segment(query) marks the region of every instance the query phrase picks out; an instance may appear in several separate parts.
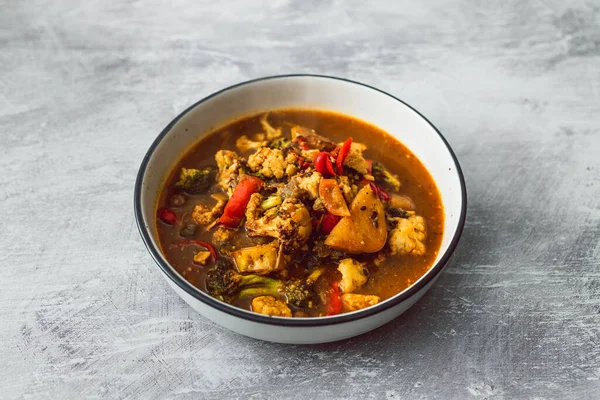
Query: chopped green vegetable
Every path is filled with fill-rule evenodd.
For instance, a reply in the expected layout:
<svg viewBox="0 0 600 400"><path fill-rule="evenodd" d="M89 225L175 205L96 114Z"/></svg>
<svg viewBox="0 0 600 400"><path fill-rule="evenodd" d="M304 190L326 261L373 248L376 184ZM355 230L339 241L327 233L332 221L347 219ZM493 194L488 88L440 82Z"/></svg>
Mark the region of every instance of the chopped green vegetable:
<svg viewBox="0 0 600 400"><path fill-rule="evenodd" d="M291 142L288 138L284 137L280 137L273 140L272 140L268 143L268 147L275 149L281 149L285 147L291 143Z"/></svg>
<svg viewBox="0 0 600 400"><path fill-rule="evenodd" d="M281 205L283 201L283 200L281 196L274 195L276 196L271 196L266 199L262 201L261 206L262 210L267 210L274 207Z"/></svg>
<svg viewBox="0 0 600 400"><path fill-rule="evenodd" d="M179 180L175 186L180 189L182 189L188 193L193 194L200 194L208 190L213 182L215 169L208 167L202 170L196 169L192 169L182 168Z"/></svg>
<svg viewBox="0 0 600 400"><path fill-rule="evenodd" d="M397 176L390 173L380 162L373 163L373 168L372 172L374 177L375 177L376 181L382 181L387 183L392 186L394 190L399 191L401 184Z"/></svg>
<svg viewBox="0 0 600 400"><path fill-rule="evenodd" d="M221 259L207 272L206 284L207 290L212 296L225 301L230 301L234 298L248 298L266 295L277 297L285 296L287 303L299 307L311 307L314 299L314 294L312 287L316 281L324 271L323 267L314 271L305 279L294 279L287 282L265 276L253 275L243 275L233 270L227 261Z"/></svg>

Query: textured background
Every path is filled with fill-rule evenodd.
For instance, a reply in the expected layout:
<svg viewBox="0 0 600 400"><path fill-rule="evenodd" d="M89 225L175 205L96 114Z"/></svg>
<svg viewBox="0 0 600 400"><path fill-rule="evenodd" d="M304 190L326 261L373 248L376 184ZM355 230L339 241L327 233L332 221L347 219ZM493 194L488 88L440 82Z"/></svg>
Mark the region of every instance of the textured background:
<svg viewBox="0 0 600 400"><path fill-rule="evenodd" d="M600 399L600 3L576 1L430 1L426 2L304 1L227 2L201 1L0 1L0 208L7 214L1 219L0 254L0 398L389 398L539 398ZM397 320L363 337L326 345L290 346L260 342L225 331L194 312L169 289L141 243L132 212L133 184L138 165L154 137L182 109L211 92L246 79L292 71L331 74L370 83L405 100L429 117L444 133L462 162L469 190L469 211L465 232L454 261L423 300Z"/></svg>

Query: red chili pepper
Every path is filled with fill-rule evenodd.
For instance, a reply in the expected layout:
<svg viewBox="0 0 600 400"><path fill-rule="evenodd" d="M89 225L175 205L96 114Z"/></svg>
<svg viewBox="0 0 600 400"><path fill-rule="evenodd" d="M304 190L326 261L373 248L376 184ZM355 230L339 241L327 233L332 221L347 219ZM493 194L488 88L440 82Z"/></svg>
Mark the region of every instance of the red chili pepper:
<svg viewBox="0 0 600 400"><path fill-rule="evenodd" d="M336 166L338 174L341 175L343 174L343 164L350 150L353 139L350 137L345 141L340 150L336 160Z"/></svg>
<svg viewBox="0 0 600 400"><path fill-rule="evenodd" d="M325 234L329 234L341 219L341 217L329 213L325 213L322 218L321 221L321 231Z"/></svg>
<svg viewBox="0 0 600 400"><path fill-rule="evenodd" d="M171 210L167 208L160 208L157 213L158 218L164 223L172 226L177 224L177 217L174 211Z"/></svg>
<svg viewBox="0 0 600 400"><path fill-rule="evenodd" d="M303 150L309 150L310 148L307 144L305 140L300 138L298 138L296 139L298 143Z"/></svg>
<svg viewBox="0 0 600 400"><path fill-rule="evenodd" d="M371 160L366 160L367 164L368 164L368 168L367 170L369 175L372 175L373 163L373 161Z"/></svg>
<svg viewBox="0 0 600 400"><path fill-rule="evenodd" d="M338 282L333 282L330 289L328 290L327 311L327 316L330 316L338 314L342 311L342 303L340 291L338 286Z"/></svg>
<svg viewBox="0 0 600 400"><path fill-rule="evenodd" d="M325 177L334 176L336 175L334 168L333 170L333 165L330 158L330 154L327 152L319 152L314 160L315 169Z"/></svg>
<svg viewBox="0 0 600 400"><path fill-rule="evenodd" d="M305 159L304 157L300 156L298 159L298 164L300 169L303 170L307 168L308 168L309 164Z"/></svg>
<svg viewBox="0 0 600 400"><path fill-rule="evenodd" d="M372 189L375 196L378 197L379 197L378 189L377 185L372 182L369 183L369 184L371 188Z"/></svg>
<svg viewBox="0 0 600 400"><path fill-rule="evenodd" d="M379 186L378 187L379 195L380 199L384 201L388 201L390 199L390 195L389 194L386 190Z"/></svg>
<svg viewBox="0 0 600 400"><path fill-rule="evenodd" d="M329 156L325 158L327 159L326 160L325 165L328 172L331 176L336 176L336 172L335 171L331 160Z"/></svg>
<svg viewBox="0 0 600 400"><path fill-rule="evenodd" d="M216 251L212 245L206 242L198 240L185 240L180 242L171 244L171 248L177 247L181 247L189 245L197 245L206 248L211 254L211 255L215 261L217 259L217 255Z"/></svg>
<svg viewBox="0 0 600 400"><path fill-rule="evenodd" d="M251 195L261 190L264 184L262 180L256 177L244 174L235 188L231 197L225 207L224 212L219 221L222 225L229 227L237 227L240 223L244 216L247 205L250 199Z"/></svg>
<svg viewBox="0 0 600 400"><path fill-rule="evenodd" d="M390 199L389 193L379 186L372 182L370 182L370 186L376 196L380 199L384 201L386 201Z"/></svg>

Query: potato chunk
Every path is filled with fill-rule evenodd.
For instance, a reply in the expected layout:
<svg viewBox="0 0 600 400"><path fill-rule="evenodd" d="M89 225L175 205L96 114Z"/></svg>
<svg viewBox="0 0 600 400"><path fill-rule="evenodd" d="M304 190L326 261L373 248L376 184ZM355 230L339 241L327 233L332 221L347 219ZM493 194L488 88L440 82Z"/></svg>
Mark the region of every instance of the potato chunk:
<svg viewBox="0 0 600 400"><path fill-rule="evenodd" d="M290 308L282 301L275 298L271 296L260 296L253 299L251 305L254 312L270 316L293 317Z"/></svg>
<svg viewBox="0 0 600 400"><path fill-rule="evenodd" d="M339 223L335 226L325 241L325 244L337 250L344 251L352 254L367 253L373 253L382 249L386 243L388 232L386 226L384 210L381 202L375 195L369 185L362 188L351 203L350 212L350 216L342 218Z"/></svg>
<svg viewBox="0 0 600 400"><path fill-rule="evenodd" d="M343 311L347 312L354 311L368 307L372 306L380 302L380 297L373 295L367 295L348 293L346 293L341 295L342 303L342 307Z"/></svg>
<svg viewBox="0 0 600 400"><path fill-rule="evenodd" d="M278 246L276 242L266 244L243 248L232 253L238 270L242 273L252 273L262 275L267 274L282 269L285 265L284 260L280 259L278 264Z"/></svg>

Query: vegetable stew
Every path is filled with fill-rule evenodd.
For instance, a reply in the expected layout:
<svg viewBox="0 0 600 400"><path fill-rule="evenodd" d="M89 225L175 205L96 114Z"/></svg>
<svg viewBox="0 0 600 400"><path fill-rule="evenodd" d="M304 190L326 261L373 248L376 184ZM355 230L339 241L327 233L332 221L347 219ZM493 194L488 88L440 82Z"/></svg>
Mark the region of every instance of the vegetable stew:
<svg viewBox="0 0 600 400"><path fill-rule="evenodd" d="M193 285L222 301L266 315L289 317L311 317L340 314L372 306L404 290L426 273L436 259L442 239L444 215L440 194L427 170L409 150L390 135L372 125L351 117L331 112L293 109L273 111L240 119L209 134L182 156L164 185L157 207L157 225L161 248L170 264Z"/></svg>

